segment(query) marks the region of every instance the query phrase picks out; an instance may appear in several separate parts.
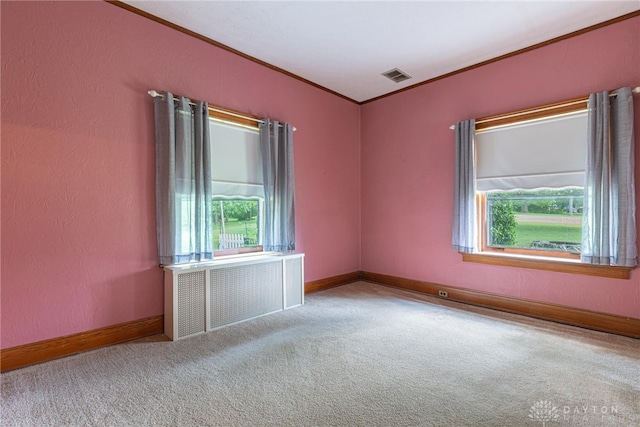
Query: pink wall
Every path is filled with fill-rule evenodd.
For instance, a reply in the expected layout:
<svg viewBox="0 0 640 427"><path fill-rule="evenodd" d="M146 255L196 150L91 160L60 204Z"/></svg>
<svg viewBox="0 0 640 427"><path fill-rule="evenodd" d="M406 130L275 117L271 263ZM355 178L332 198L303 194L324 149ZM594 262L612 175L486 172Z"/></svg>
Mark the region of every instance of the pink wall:
<svg viewBox="0 0 640 427"><path fill-rule="evenodd" d="M156 267L153 112L149 89L167 90L237 110L290 122L299 128L295 135L298 249L306 254L306 280L315 280L360 270L399 276L640 318L640 275L636 271L628 281L465 263L450 248L453 135L448 128L454 122L570 98L594 91L640 84L640 17L367 104L362 107L103 2L1 2L2 71L2 228L1 347L5 348L162 314L161 271ZM640 137L640 119L636 121L636 136Z"/></svg>
<svg viewBox="0 0 640 427"><path fill-rule="evenodd" d="M162 281L156 258L154 191L154 144L152 99L145 93L150 89L167 90L240 111L285 121L296 125L295 144L298 250L306 253L306 280L314 280L360 270L360 106L104 2L1 2L2 74L2 253L1 348L5 348L162 314Z"/></svg>
<svg viewBox="0 0 640 427"><path fill-rule="evenodd" d="M595 91L640 85L640 16L623 22L438 81L367 104L362 106L362 270L369 271L603 312L640 318L640 272L634 270L630 281L461 262L461 256L451 249L451 230L454 151L454 136L449 126L461 120L506 112L581 96ZM640 141L640 96L635 95L636 141ZM640 177L640 149L636 149L637 173ZM640 184L636 197L640 202Z"/></svg>

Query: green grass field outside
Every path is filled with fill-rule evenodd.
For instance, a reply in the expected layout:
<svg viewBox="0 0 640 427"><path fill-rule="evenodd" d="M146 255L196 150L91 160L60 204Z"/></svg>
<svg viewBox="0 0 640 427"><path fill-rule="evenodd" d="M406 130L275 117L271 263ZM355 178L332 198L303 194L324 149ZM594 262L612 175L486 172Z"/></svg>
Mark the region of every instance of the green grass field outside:
<svg viewBox="0 0 640 427"><path fill-rule="evenodd" d="M534 240L539 240L569 242L580 244L582 236L581 225L569 225L542 223L521 222L516 224L516 240L514 246L526 248L530 246Z"/></svg>

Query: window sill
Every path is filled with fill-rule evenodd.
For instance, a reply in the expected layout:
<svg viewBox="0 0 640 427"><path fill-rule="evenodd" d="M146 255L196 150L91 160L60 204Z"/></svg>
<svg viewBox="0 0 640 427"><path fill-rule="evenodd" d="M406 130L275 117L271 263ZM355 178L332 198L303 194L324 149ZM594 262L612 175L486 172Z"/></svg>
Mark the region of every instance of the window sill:
<svg viewBox="0 0 640 427"><path fill-rule="evenodd" d="M472 254L462 253L463 261L495 265L525 268L595 276L622 279L629 279L632 267L608 266L596 265L580 263L579 261L570 259L560 259L541 257L537 257L508 254L510 255L485 253L476 253Z"/></svg>
<svg viewBox="0 0 640 427"><path fill-rule="evenodd" d="M246 254L217 257L212 260L204 260L204 261L167 265L161 266L161 268L176 271L181 270L198 269L231 264L252 263L271 260L276 257L291 257L302 256L303 254L295 252L254 252Z"/></svg>
<svg viewBox="0 0 640 427"><path fill-rule="evenodd" d="M267 256L280 255L284 253L272 251L261 251L251 251L240 253L235 252L231 254L225 254L221 255L216 252L213 259L209 259L200 261L194 261L176 264L159 264L159 268L163 269L164 267L175 268L198 268L204 266L214 265L217 263L228 261L240 260L248 258L258 258Z"/></svg>

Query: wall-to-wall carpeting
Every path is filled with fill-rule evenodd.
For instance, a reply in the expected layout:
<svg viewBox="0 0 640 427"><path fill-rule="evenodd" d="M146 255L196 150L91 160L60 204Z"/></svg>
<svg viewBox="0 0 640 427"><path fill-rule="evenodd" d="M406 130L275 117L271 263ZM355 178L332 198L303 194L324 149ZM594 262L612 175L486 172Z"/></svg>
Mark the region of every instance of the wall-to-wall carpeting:
<svg viewBox="0 0 640 427"><path fill-rule="evenodd" d="M616 426L640 425L640 341L467 306L371 284L360 282L309 295L304 306L172 343L159 336L106 348L2 374L1 425L22 426L447 426L583 425Z"/></svg>

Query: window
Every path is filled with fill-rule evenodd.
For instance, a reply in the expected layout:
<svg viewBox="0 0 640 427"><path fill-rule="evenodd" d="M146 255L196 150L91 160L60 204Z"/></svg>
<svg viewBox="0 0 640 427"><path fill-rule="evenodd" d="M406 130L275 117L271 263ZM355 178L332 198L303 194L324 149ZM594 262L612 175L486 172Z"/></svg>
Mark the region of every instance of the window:
<svg viewBox="0 0 640 427"><path fill-rule="evenodd" d="M640 91L626 87L612 92L605 91L591 94L586 97L493 117L459 122L455 127L455 167L452 247L463 255L463 260L477 262L629 279L631 270L638 264L635 219L633 108L632 92Z"/></svg>
<svg viewBox="0 0 640 427"><path fill-rule="evenodd" d="M476 182L479 224L479 249L483 251L579 259L581 242L586 130L586 109L573 112L565 113L515 121L510 123L478 130L476 134L477 165Z"/></svg>
<svg viewBox="0 0 640 427"><path fill-rule="evenodd" d="M452 247L463 255L463 260L499 265L506 265L628 279L631 271L638 263L635 217L633 103L632 93L640 90L625 87L617 90L593 93L586 97L498 116L459 122L455 127L455 167ZM582 226L580 245L576 242L580 222ZM579 260L563 260L559 258L576 258L579 253ZM539 211L531 215L531 207Z"/></svg>
<svg viewBox="0 0 640 427"><path fill-rule="evenodd" d="M235 252L258 251L295 251L295 183L293 141L294 126L267 118L261 119L210 106L204 101L193 101L181 96L175 98L171 92L148 91L154 98L156 154L156 214L159 264L165 265L213 259L216 252L231 250ZM229 227L241 233L228 233ZM218 228L214 216L218 218Z"/></svg>
<svg viewBox="0 0 640 427"><path fill-rule="evenodd" d="M235 117L224 115L212 111L209 123L210 140L211 139L213 215L212 234L214 255L226 255L247 252L262 251L264 223L264 201L263 172L260 148L259 132L256 126L238 121Z"/></svg>

